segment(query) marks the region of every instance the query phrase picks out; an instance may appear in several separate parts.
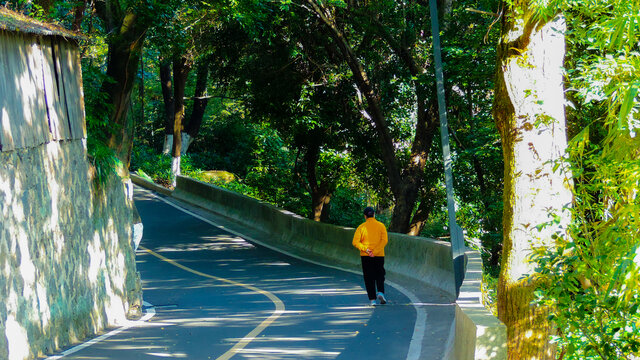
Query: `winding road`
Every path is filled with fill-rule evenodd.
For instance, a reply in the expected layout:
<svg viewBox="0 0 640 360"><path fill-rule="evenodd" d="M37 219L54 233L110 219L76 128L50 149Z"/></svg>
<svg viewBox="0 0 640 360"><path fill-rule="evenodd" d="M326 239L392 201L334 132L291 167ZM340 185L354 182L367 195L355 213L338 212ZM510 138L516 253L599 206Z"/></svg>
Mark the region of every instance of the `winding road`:
<svg viewBox="0 0 640 360"><path fill-rule="evenodd" d="M142 279L144 298L147 305L147 320L66 355L64 359L145 359L168 358L197 359L385 359L409 359L411 341L414 336L417 311L407 296L393 287L387 285L388 306L369 307L361 275L321 266L287 256L249 241L238 233L228 231L222 226L172 204L169 200L145 190L136 189L135 202L144 224L144 236L137 254L137 267Z"/></svg>

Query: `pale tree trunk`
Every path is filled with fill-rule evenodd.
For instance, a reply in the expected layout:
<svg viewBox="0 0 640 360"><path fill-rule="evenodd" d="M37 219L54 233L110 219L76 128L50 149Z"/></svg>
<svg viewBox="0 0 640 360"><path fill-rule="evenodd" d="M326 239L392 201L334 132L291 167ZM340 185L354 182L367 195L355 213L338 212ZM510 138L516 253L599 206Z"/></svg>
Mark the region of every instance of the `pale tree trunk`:
<svg viewBox="0 0 640 360"><path fill-rule="evenodd" d="M187 131L181 133L182 141L181 139L182 146L181 151L181 155L185 155L187 152L189 147L193 142L195 138L191 136Z"/></svg>
<svg viewBox="0 0 640 360"><path fill-rule="evenodd" d="M180 167L182 139L181 133L183 128L183 122L185 109L184 104L184 96L187 77L191 67L188 60L185 56L175 56L173 63L174 95L174 105L173 144L171 154L172 152L172 186L175 187L177 175L181 173Z"/></svg>
<svg viewBox="0 0 640 360"><path fill-rule="evenodd" d="M165 117L165 132L163 148L163 154L168 156L173 146L174 111L175 102L174 101L171 62L165 59L161 59L160 72L160 80L164 103Z"/></svg>
<svg viewBox="0 0 640 360"><path fill-rule="evenodd" d="M163 145L163 149L162 151L163 155L167 155L168 156L170 154L173 147L173 134L165 134L164 139Z"/></svg>
<svg viewBox="0 0 640 360"><path fill-rule="evenodd" d="M565 231L570 220L569 207L572 201L571 176L563 166L567 147L564 105L563 72L565 20L560 14L548 21L534 20L524 1L518 1L503 15L502 36L498 51L498 69L494 110L494 116L502 138L505 169L504 178L503 254L498 289L498 316L508 327L508 359L555 359L555 347L548 341L554 327L547 319L548 309L530 305L537 282L524 276L535 273L535 264L529 259L534 247L554 248L552 235L567 236ZM549 224L538 229L544 222Z"/></svg>

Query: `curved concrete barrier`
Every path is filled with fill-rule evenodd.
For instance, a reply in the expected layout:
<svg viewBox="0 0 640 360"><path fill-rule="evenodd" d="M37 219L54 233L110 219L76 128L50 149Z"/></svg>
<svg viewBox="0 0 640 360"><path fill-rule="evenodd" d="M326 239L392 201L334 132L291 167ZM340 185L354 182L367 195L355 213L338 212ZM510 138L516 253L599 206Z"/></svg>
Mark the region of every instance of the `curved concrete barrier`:
<svg viewBox="0 0 640 360"><path fill-rule="evenodd" d="M480 284L482 277L481 256L472 250L466 253L468 260L465 277L457 301L450 243L395 233L389 233L389 243L386 249L385 267L389 274L409 279L438 290L447 303L454 303L455 315L442 360L506 359L506 327L484 308L480 300ZM358 253L351 245L354 229L315 222L285 210L279 209L269 204L237 193L186 177L178 176L176 190L170 193L171 197L203 208L233 220L250 228L256 228L270 235L266 240L273 247L295 252L302 256L331 265L353 270L360 270L360 261ZM156 188L144 179L132 175L133 182L151 189Z"/></svg>

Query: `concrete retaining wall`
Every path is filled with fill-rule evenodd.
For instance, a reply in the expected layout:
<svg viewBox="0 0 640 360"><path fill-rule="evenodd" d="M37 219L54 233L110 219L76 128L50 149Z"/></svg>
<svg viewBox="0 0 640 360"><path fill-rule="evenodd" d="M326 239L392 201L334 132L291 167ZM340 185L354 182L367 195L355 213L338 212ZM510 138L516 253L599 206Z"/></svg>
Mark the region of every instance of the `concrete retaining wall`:
<svg viewBox="0 0 640 360"><path fill-rule="evenodd" d="M81 340L106 328L124 323L128 315L136 316L140 309L141 287L135 264L135 255L131 247L132 225L132 202L127 198L122 181L116 178L105 189L98 192L93 188L85 146L82 140L51 142L37 147L0 152L0 359L20 360L35 357Z"/></svg>

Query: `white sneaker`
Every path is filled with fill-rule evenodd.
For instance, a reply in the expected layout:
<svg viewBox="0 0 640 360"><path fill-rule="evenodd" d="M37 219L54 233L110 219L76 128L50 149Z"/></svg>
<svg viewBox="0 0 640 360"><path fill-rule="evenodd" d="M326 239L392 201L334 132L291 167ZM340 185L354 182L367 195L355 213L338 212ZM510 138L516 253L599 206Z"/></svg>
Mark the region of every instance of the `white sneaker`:
<svg viewBox="0 0 640 360"><path fill-rule="evenodd" d="M375 306L378 305L377 301L375 300L371 300L370 304L371 306Z"/></svg>
<svg viewBox="0 0 640 360"><path fill-rule="evenodd" d="M383 293L382 292L378 292L377 297L379 303L384 305L387 302L385 297Z"/></svg>

